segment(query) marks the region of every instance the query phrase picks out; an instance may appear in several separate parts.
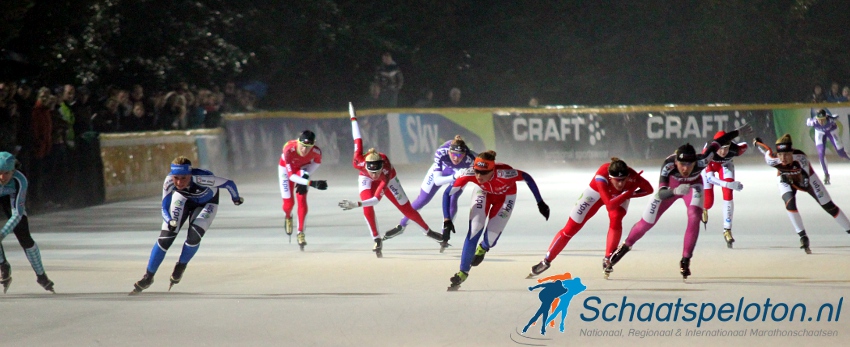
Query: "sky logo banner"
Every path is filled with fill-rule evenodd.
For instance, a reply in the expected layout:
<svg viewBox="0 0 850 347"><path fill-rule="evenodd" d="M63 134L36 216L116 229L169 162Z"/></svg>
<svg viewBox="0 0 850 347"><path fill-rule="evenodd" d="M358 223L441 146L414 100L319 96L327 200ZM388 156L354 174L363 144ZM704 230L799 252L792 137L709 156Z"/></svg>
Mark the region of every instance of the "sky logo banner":
<svg viewBox="0 0 850 347"><path fill-rule="evenodd" d="M434 151L447 141L454 139L455 135L460 135L471 149L476 152L486 151L481 136L439 114L407 114L389 113L387 119L390 142L390 149L389 154L394 163L428 163L433 162Z"/></svg>

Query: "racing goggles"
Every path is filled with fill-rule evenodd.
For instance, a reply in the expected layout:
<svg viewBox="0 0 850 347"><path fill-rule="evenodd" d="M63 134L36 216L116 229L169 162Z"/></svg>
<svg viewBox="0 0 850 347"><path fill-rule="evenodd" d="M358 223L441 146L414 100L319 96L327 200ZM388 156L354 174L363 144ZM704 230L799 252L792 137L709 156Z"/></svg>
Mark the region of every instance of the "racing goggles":
<svg viewBox="0 0 850 347"><path fill-rule="evenodd" d="M314 146L315 145L313 142L307 141L303 141L300 139L299 138L298 143L305 147L310 148Z"/></svg>
<svg viewBox="0 0 850 347"><path fill-rule="evenodd" d="M368 172L373 173L379 172L382 170L383 164L383 160L378 160L380 161L369 161L365 162L365 167Z"/></svg>

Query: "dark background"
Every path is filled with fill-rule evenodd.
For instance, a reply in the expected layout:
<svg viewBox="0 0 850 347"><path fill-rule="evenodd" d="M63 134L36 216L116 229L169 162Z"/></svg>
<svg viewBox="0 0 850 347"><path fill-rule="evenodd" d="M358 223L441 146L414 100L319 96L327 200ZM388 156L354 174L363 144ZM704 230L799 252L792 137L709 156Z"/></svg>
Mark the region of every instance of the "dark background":
<svg viewBox="0 0 850 347"><path fill-rule="evenodd" d="M202 88L232 80L242 84L257 80L269 85L269 94L259 104L268 109L344 109L345 101L363 99L383 51L391 51L406 77L399 106L411 106L423 88L433 88L438 105L447 98L449 88L460 87L467 106L525 106L532 95L545 104L571 104L766 103L807 101L814 84L850 84L850 0L695 1L669 0L597 1L469 1L447 0L377 1L141 0L7 0L0 2L0 46L8 58L12 51L38 69L29 79L41 84L70 83L102 87L111 83L127 88L136 82L150 89L165 89L182 80Z"/></svg>

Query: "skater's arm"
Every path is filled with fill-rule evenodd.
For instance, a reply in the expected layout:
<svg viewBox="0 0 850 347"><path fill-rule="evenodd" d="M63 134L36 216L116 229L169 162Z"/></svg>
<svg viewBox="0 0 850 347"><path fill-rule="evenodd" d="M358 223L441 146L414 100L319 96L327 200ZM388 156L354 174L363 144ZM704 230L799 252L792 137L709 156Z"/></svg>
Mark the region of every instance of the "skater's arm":
<svg viewBox="0 0 850 347"><path fill-rule="evenodd" d="M171 219L170 207L172 198L172 194L169 194L164 197L163 198L161 204L161 211L164 222L168 223Z"/></svg>
<svg viewBox="0 0 850 347"><path fill-rule="evenodd" d="M543 202L543 199L535 182L531 176L525 172L520 170L516 170L520 172L522 178L527 184L529 188L533 194L537 203Z"/></svg>
<svg viewBox="0 0 850 347"><path fill-rule="evenodd" d="M450 220L451 218L450 208L451 202L451 196L463 188L469 180L468 176L464 175L455 180L451 187L446 188L443 195L442 206L444 220Z"/></svg>
<svg viewBox="0 0 850 347"><path fill-rule="evenodd" d="M452 169L448 168L442 171L434 170L432 174L433 176L434 184L437 186L442 186L450 183L454 181L459 174Z"/></svg>
<svg viewBox="0 0 850 347"><path fill-rule="evenodd" d="M654 190L650 182L644 178L638 173L636 177L637 183L637 188L632 195L632 198L636 198L645 196L653 194Z"/></svg>

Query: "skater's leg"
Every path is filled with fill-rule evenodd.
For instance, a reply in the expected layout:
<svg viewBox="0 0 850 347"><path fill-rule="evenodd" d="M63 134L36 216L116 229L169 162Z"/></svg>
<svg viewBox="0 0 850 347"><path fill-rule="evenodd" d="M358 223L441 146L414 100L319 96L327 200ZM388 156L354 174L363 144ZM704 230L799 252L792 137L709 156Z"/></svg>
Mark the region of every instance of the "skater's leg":
<svg viewBox="0 0 850 347"><path fill-rule="evenodd" d="M304 231L305 224L306 220L306 216L308 212L307 198L307 194L302 194L296 193L295 197L297 201L298 209L297 207L298 221L298 225L297 232L300 233Z"/></svg>
<svg viewBox="0 0 850 347"><path fill-rule="evenodd" d="M421 227L426 233L430 228L418 212L411 205L398 178L396 177L389 180L389 181L384 189L384 194L399 210L401 212L412 221Z"/></svg>
<svg viewBox="0 0 850 347"><path fill-rule="evenodd" d="M282 209L285 214L285 218L291 218L291 213L295 203L292 195L294 183L289 181L286 170L284 166L278 166L279 176L279 186L281 194L282 200Z"/></svg>
<svg viewBox="0 0 850 347"><path fill-rule="evenodd" d="M23 216L13 231L20 245L25 251L27 258L36 274L41 275L44 273L39 248L31 236L28 223L28 216ZM0 261L0 263L5 262L5 255Z"/></svg>
<svg viewBox="0 0 850 347"><path fill-rule="evenodd" d="M450 218L453 220L458 210L458 200L462 193L463 193L463 189L459 189L458 191L451 195L450 206ZM445 189L451 189L451 186L449 186Z"/></svg>
<svg viewBox="0 0 850 347"><path fill-rule="evenodd" d="M420 192L416 199L411 203L411 207L415 210L418 211L423 207L429 203L439 189L440 188L436 186L432 186L434 187L428 191L420 190ZM410 220L407 216L403 216L398 224L406 227Z"/></svg>
<svg viewBox="0 0 850 347"><path fill-rule="evenodd" d="M375 196L376 190L379 182L374 182L366 176L359 176L360 200L363 201L370 199ZM372 240L379 237L379 235L376 223L374 208L373 206L364 206L362 210L368 226Z"/></svg>
<svg viewBox="0 0 850 347"><path fill-rule="evenodd" d="M792 190L789 190L782 195L782 198L785 203L785 207L792 224L792 225L797 233L805 230L802 219L797 209L796 202L796 191Z"/></svg>
<svg viewBox="0 0 850 347"><path fill-rule="evenodd" d="M828 169L828 165L825 156L825 144L821 143L822 144L816 145L816 147L818 154L819 160L820 162L825 176L829 175Z"/></svg>
<svg viewBox="0 0 850 347"><path fill-rule="evenodd" d="M203 209L196 209L193 213L190 225L189 225L187 238L184 244L179 260L180 263L187 264L195 254L199 248L200 243L205 233L210 227L217 213L218 207L218 203L208 203L204 205ZM218 200L216 196L216 201Z"/></svg>
<svg viewBox="0 0 850 347"><path fill-rule="evenodd" d="M850 158L846 152L843 146L843 144L840 137L838 137L836 133L830 132L828 135L828 137L836 151L837 154L841 157L845 159L850 160Z"/></svg>
<svg viewBox="0 0 850 347"><path fill-rule="evenodd" d="M548 262L552 262L559 254L568 243L573 236L577 234L588 220L598 211L600 207L604 205L598 197L598 193L591 189L587 189L581 197L574 205L570 213L570 217L565 225L555 236L552 241L544 259Z"/></svg>
<svg viewBox="0 0 850 347"><path fill-rule="evenodd" d="M610 257L613 252L615 251L618 246L622 236L622 231L623 229L622 222L627 212L627 209L621 206L613 210L608 211L609 219L609 227L607 235L606 244L605 257ZM628 201L623 203L628 204Z"/></svg>
<svg viewBox="0 0 850 347"><path fill-rule="evenodd" d="M674 196L662 201L656 193L645 210L642 219L633 226L624 242L627 246L631 247L639 240L654 226L657 221L672 204L681 197L679 196Z"/></svg>
<svg viewBox="0 0 850 347"><path fill-rule="evenodd" d="M468 273L471 268L471 264L480 238L484 231L485 224L487 220L486 203L487 194L477 188L475 193L472 197L472 206L470 209L469 230L465 239L461 255L460 270L464 272Z"/></svg>
<svg viewBox="0 0 850 347"><path fill-rule="evenodd" d="M687 214L688 218L684 237L683 252L683 257L691 258L697 242L699 234L699 224L703 209L703 205L701 193L698 189L694 189L692 193L684 196L684 201L687 207Z"/></svg>
<svg viewBox="0 0 850 347"><path fill-rule="evenodd" d="M484 235L484 239L481 244L483 249L488 250L495 246L506 225L510 218L516 202L516 194L505 196L488 196L489 213L486 231Z"/></svg>

